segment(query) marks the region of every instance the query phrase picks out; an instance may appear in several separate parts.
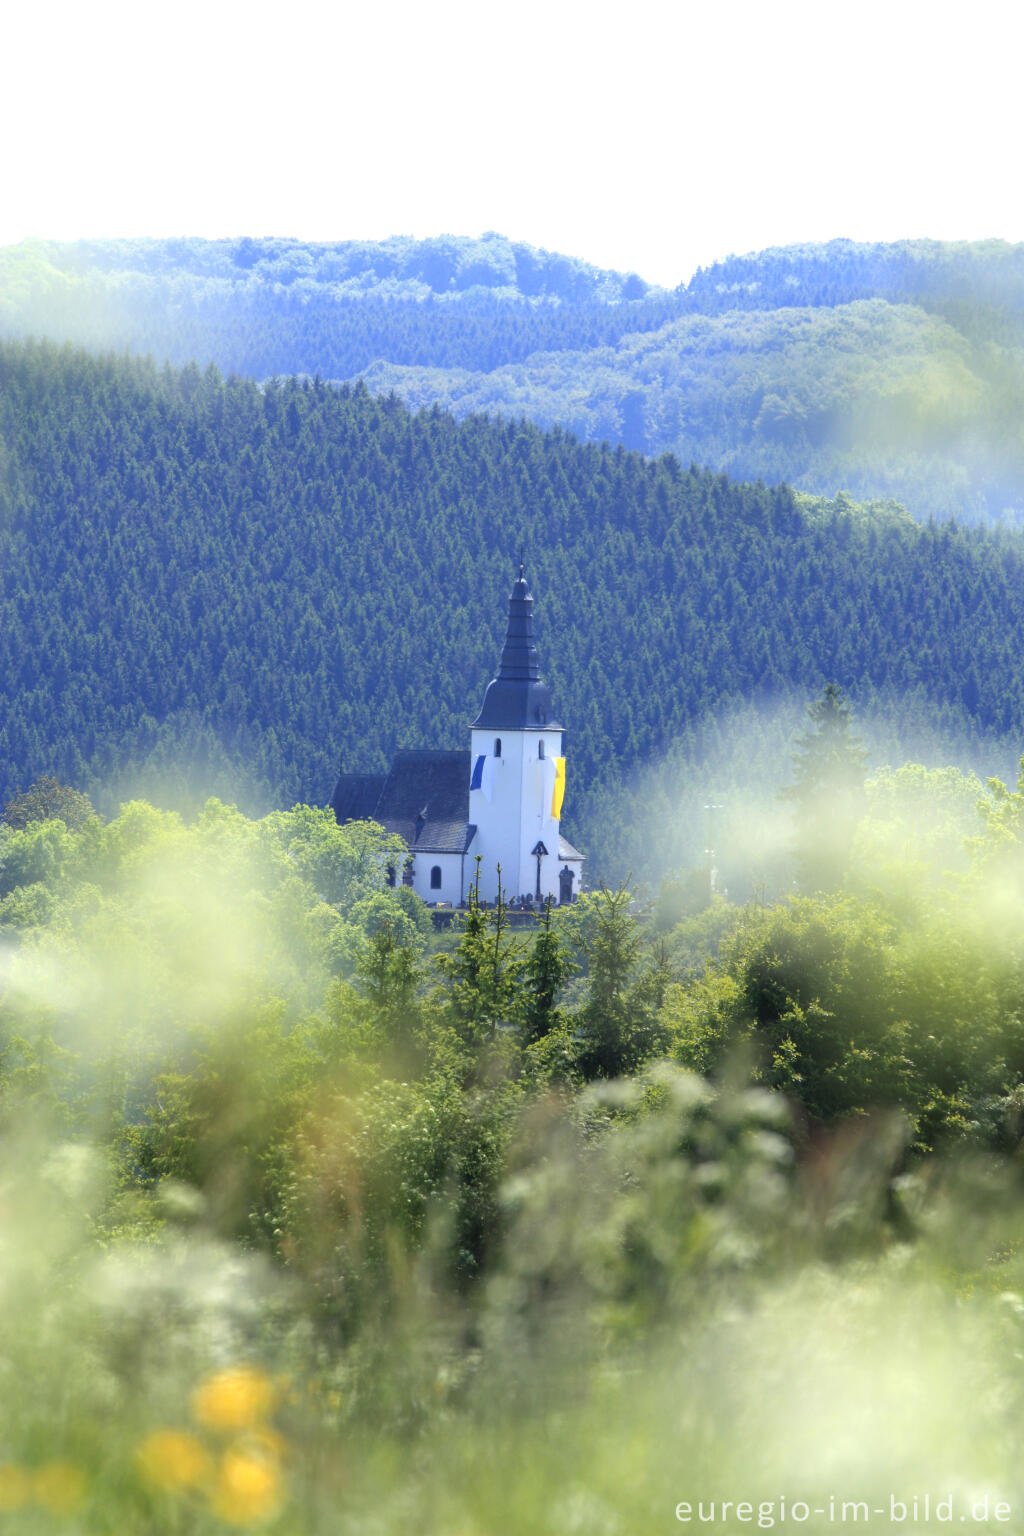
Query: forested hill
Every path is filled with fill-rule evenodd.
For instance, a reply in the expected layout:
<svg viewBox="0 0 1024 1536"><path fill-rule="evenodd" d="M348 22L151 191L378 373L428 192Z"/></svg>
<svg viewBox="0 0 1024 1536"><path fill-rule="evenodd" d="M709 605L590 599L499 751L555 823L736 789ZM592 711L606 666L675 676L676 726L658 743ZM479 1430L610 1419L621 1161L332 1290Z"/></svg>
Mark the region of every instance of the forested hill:
<svg viewBox="0 0 1024 1536"><path fill-rule="evenodd" d="M35 242L0 250L0 334L51 338L220 368L258 379L295 373L349 381L363 375L376 391L396 390L413 406L438 402L462 415L483 410L530 419L655 455L665 450L741 477L786 480L810 492L901 499L914 514L1021 522L1024 508L1024 245L923 241L785 247L715 263L672 292L650 287L638 275L614 273L489 234L476 239L453 237L316 244L285 239Z"/></svg>
<svg viewBox="0 0 1024 1536"><path fill-rule="evenodd" d="M1024 245L995 240L969 242L920 239L886 243L863 243L846 240L776 247L741 257L733 256L698 270L684 291L694 310L711 315L738 308L772 309L799 306L832 306L869 298L882 298L896 303L910 301L955 317L970 335L986 332L996 311L1001 318L998 335L1004 335L1007 320L1016 320L1013 330L1017 336L1024 316Z"/></svg>
<svg viewBox="0 0 1024 1536"><path fill-rule="evenodd" d="M90 241L68 244L34 241L0 250L0 330L10 335L46 336L95 348L129 349L182 365L193 360L260 379L273 375L318 373L329 379L355 376L376 361L476 369L524 359L537 351L606 344L629 332L657 327L679 311L678 297L650 287L635 275L600 270L584 262L489 235L477 240L455 237L313 244L286 239Z"/></svg>
<svg viewBox="0 0 1024 1536"><path fill-rule="evenodd" d="M379 770L397 745L459 747L498 658L511 573L522 543L537 604L542 662L570 731L569 832L600 858L614 814L580 825L585 807L629 787L668 750L698 751L708 715L793 690L804 700L835 679L863 706L876 697L899 698L904 718L954 730L1019 736L1024 715L1024 547L1018 537L944 525L921 527L892 511L800 506L789 489L747 485L519 423L451 417L435 408L412 416L398 399L290 380L261 390L251 382L35 344L0 345L0 796L52 771L108 804L138 791L177 805L215 790L248 806L328 800L337 768Z"/></svg>

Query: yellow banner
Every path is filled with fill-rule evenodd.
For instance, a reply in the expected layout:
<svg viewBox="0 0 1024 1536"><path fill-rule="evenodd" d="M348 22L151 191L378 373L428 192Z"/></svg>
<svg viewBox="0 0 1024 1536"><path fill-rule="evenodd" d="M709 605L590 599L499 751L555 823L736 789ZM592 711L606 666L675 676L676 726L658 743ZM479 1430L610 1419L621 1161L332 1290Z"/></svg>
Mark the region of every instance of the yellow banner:
<svg viewBox="0 0 1024 1536"><path fill-rule="evenodd" d="M551 814L554 820L559 820L565 791L565 773L566 761L564 757L555 758L555 780L551 806Z"/></svg>

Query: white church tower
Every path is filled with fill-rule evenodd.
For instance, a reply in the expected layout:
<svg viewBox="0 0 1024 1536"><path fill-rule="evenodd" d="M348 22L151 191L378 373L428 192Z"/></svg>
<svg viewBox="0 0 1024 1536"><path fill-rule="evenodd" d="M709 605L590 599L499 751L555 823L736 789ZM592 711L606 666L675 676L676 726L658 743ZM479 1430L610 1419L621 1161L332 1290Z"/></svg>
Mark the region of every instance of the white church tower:
<svg viewBox="0 0 1024 1536"><path fill-rule="evenodd" d="M533 598L521 571L510 595L507 633L497 675L488 685L481 709L471 728L469 823L476 828L469 844L469 855L480 857L480 897L492 903L496 896L499 876L506 897L571 902L581 890L583 856L560 835L559 824L565 785L564 728L554 714L549 689L541 678L533 632Z"/></svg>

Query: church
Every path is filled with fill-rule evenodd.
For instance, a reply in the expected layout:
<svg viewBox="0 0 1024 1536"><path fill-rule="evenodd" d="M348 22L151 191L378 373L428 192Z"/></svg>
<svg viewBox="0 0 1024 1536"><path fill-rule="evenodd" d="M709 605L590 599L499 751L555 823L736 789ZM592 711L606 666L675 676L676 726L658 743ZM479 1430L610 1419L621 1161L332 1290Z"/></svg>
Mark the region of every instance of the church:
<svg viewBox="0 0 1024 1536"><path fill-rule="evenodd" d="M403 877L428 904L456 907L465 902L480 860L480 898L493 904L498 892L498 867L504 896L527 908L551 898L561 904L572 902L582 889L584 856L561 835L559 826L565 787L564 728L555 715L548 686L541 680L533 629L533 599L521 568L509 599L507 632L496 677L487 686L480 711L471 726L469 750L400 750L384 775L341 774L331 801L338 822L371 819L403 838L410 852Z"/></svg>

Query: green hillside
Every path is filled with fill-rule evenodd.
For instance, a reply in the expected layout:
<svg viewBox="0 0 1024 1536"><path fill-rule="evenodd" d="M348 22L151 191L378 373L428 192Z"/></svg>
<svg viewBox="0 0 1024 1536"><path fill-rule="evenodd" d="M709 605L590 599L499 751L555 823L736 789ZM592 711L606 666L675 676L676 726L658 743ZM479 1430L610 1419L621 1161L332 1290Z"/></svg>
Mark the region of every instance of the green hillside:
<svg viewBox="0 0 1024 1536"><path fill-rule="evenodd" d="M826 679L844 685L862 710L878 709L906 731L971 740L965 766L992 749L1005 770L1024 721L1024 548L1016 536L917 524L892 508L799 502L788 489L745 484L527 425L407 410L398 399L290 380L262 390L251 382L35 344L0 347L0 795L52 771L109 805L129 791L186 807L214 790L253 808L329 798L337 768L379 770L397 745L460 747L500 648L509 580L522 543L537 601L543 664L571 732L567 832L588 846L595 873L640 872L668 843L641 833L656 797L644 792L644 765L717 763L733 782L786 777L785 731L756 713L816 694ZM673 857L700 850L703 831L690 822ZM753 711L737 738L728 724Z"/></svg>
<svg viewBox="0 0 1024 1536"><path fill-rule="evenodd" d="M691 302L703 312L712 313L741 308L783 308L795 305L830 306L876 296L895 302L911 299L929 309L955 312L970 334L984 328L984 316L1000 315L1000 329L1005 330L1007 321L1024 313L1024 245L997 240L943 241L925 239L864 243L839 238L824 244L796 244L718 261L697 271L686 289Z"/></svg>
<svg viewBox="0 0 1024 1536"><path fill-rule="evenodd" d="M0 332L12 335L36 334L91 347L136 350L178 363L215 361L222 370L253 376L305 373L334 377L354 376L378 359L427 366L488 368L547 349L605 344L629 332L659 326L679 310L679 298L627 276L491 235L475 240L451 237L315 245L285 239L91 241L72 244L32 241L0 250Z"/></svg>
<svg viewBox="0 0 1024 1536"><path fill-rule="evenodd" d="M439 402L461 415L481 410L533 420L651 454L665 452L745 478L783 479L811 493L902 499L914 514L1018 523L1024 506L1024 245L925 241L785 247L716 263L673 292L650 287L634 274L619 274L492 235L313 245L293 240L28 242L0 251L0 335L45 336L98 349L130 350L182 365L192 360L255 378L305 373L337 381L365 377L373 390L395 390L414 406Z"/></svg>
<svg viewBox="0 0 1024 1536"><path fill-rule="evenodd" d="M437 401L461 415L471 411L520 412L543 426L559 422L590 440L622 440L631 447L652 453L670 448L686 461L707 462L743 478L787 479L805 489L851 489L864 495L893 497L940 515L972 517L985 505L1012 506L1017 493L1017 431L1000 444L993 440L1001 404L987 363L951 324L912 305L865 299L835 307L741 311L681 318L652 331L630 334L611 346L545 353L488 372L377 363L363 374L373 391L395 390L414 407Z"/></svg>

